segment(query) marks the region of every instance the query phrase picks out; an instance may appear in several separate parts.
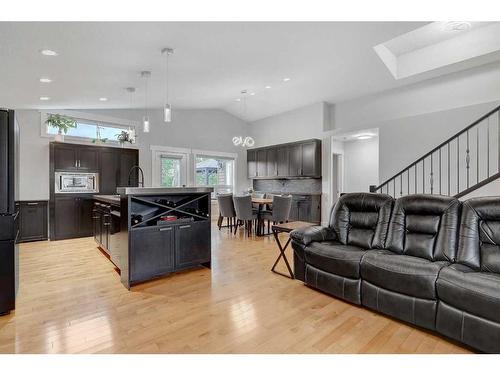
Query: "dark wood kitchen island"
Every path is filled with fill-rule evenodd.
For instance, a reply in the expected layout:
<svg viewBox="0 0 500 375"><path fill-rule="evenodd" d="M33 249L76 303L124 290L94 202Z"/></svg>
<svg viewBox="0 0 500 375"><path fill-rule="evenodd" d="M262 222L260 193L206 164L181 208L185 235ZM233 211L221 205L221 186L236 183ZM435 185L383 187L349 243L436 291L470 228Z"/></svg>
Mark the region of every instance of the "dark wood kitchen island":
<svg viewBox="0 0 500 375"><path fill-rule="evenodd" d="M194 187L172 188L149 188L125 187L117 189L120 199L121 224L117 247L120 259L121 281L128 289L133 285L166 275L173 272L199 266L211 267L211 227L210 222L211 194L214 188L198 188Z"/></svg>

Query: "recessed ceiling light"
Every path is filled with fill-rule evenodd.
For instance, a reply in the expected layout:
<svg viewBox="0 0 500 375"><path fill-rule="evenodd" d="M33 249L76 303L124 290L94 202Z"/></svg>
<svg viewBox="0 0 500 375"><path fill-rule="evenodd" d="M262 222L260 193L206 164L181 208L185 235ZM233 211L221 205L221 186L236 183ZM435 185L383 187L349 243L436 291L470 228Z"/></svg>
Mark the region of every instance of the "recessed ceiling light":
<svg viewBox="0 0 500 375"><path fill-rule="evenodd" d="M445 31L452 31L450 32L457 31L465 31L471 28L471 23L466 21L450 21L445 24Z"/></svg>
<svg viewBox="0 0 500 375"><path fill-rule="evenodd" d="M240 102L242 100L240 98L236 98L235 100L236 102Z"/></svg>
<svg viewBox="0 0 500 375"><path fill-rule="evenodd" d="M49 78L43 77L38 80L42 83L50 83L53 81Z"/></svg>
<svg viewBox="0 0 500 375"><path fill-rule="evenodd" d="M48 56L57 56L58 54L57 52L49 49L43 49L41 51L40 49L40 53L43 55Z"/></svg>
<svg viewBox="0 0 500 375"><path fill-rule="evenodd" d="M287 82L291 80L292 79L287 77L282 79L284 80L282 81Z"/></svg>
<svg viewBox="0 0 500 375"><path fill-rule="evenodd" d="M250 95L250 96L254 96L255 94L255 92L251 92Z"/></svg>
<svg viewBox="0 0 500 375"><path fill-rule="evenodd" d="M356 136L355 137L360 140L363 140L372 138L376 135L368 133L363 133L365 134L360 134Z"/></svg>
<svg viewBox="0 0 500 375"><path fill-rule="evenodd" d="M271 87L272 86L269 85L265 86L265 89L271 89Z"/></svg>
<svg viewBox="0 0 500 375"><path fill-rule="evenodd" d="M50 97L45 96L41 96L39 99L42 101L46 101L50 100Z"/></svg>
<svg viewBox="0 0 500 375"><path fill-rule="evenodd" d="M102 101L106 101L109 100L105 97L100 97L99 100Z"/></svg>

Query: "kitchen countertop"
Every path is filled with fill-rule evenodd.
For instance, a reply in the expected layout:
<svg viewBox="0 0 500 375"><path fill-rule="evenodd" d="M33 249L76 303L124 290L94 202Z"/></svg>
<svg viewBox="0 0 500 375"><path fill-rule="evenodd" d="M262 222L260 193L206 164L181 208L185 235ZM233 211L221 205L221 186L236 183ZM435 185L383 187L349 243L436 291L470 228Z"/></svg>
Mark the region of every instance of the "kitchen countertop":
<svg viewBox="0 0 500 375"><path fill-rule="evenodd" d="M175 194L198 193L212 193L214 188L208 187L190 187L168 188L156 188L148 187L144 188L140 187L117 187L117 193L121 195L164 195Z"/></svg>
<svg viewBox="0 0 500 375"><path fill-rule="evenodd" d="M118 195L93 195L93 198L100 201L107 203L114 204L120 204L120 196Z"/></svg>

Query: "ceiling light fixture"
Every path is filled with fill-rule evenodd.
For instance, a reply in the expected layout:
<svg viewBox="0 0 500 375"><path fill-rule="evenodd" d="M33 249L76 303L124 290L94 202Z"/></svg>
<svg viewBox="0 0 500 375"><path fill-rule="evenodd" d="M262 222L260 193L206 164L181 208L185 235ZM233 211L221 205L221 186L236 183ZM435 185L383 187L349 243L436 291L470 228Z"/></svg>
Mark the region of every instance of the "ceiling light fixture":
<svg viewBox="0 0 500 375"><path fill-rule="evenodd" d="M140 76L144 79L145 83L145 104L144 108L143 125L143 132L145 133L149 133L150 131L150 122L148 114L148 81L151 75L151 71L142 71Z"/></svg>
<svg viewBox="0 0 500 375"><path fill-rule="evenodd" d="M166 95L164 109L164 122L169 123L172 121L172 108L170 103L169 102L168 72L168 59L170 54L171 56L174 52L175 51L171 48L167 47L161 50L162 54L166 55L165 56L166 62Z"/></svg>
<svg viewBox="0 0 500 375"><path fill-rule="evenodd" d="M43 77L38 80L42 83L51 83L52 81L51 79L46 77Z"/></svg>
<svg viewBox="0 0 500 375"><path fill-rule="evenodd" d="M272 86L269 85L265 86L265 89L271 89L271 87Z"/></svg>
<svg viewBox="0 0 500 375"><path fill-rule="evenodd" d="M450 22L446 22L445 27L444 26L445 31L453 32L456 31L465 31L471 28L471 23L466 21L448 21Z"/></svg>
<svg viewBox="0 0 500 375"><path fill-rule="evenodd" d="M109 100L105 97L101 97L100 96L99 101L106 101Z"/></svg>
<svg viewBox="0 0 500 375"><path fill-rule="evenodd" d="M283 82L287 82L291 80L291 78L285 77L287 78L283 78Z"/></svg>
<svg viewBox="0 0 500 375"><path fill-rule="evenodd" d="M50 100L50 97L45 96L41 96L39 99L42 101L46 101Z"/></svg>
<svg viewBox="0 0 500 375"><path fill-rule="evenodd" d="M40 49L40 53L43 55L48 56L56 56L59 54L56 51L48 49L43 49L41 51Z"/></svg>
<svg viewBox="0 0 500 375"><path fill-rule="evenodd" d="M255 96L255 92L251 92L249 95L251 96Z"/></svg>
<svg viewBox="0 0 500 375"><path fill-rule="evenodd" d="M364 140L369 139L374 137L376 135L369 133L362 133L364 134L360 134L356 136L355 137L359 140Z"/></svg>

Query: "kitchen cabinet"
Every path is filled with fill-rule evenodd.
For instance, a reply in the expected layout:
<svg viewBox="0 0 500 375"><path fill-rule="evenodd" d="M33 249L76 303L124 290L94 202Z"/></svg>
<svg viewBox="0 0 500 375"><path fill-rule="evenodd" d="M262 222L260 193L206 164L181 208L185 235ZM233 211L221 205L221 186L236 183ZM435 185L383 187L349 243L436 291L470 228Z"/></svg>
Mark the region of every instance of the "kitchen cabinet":
<svg viewBox="0 0 500 375"><path fill-rule="evenodd" d="M89 172L98 170L98 150L94 147L65 144L58 144L56 143L53 149L53 157L54 169L57 171L76 171Z"/></svg>
<svg viewBox="0 0 500 375"><path fill-rule="evenodd" d="M321 141L316 139L309 140L278 145L255 149L247 151L247 155L248 177L258 179L293 178L321 178Z"/></svg>
<svg viewBox="0 0 500 375"><path fill-rule="evenodd" d="M256 151L254 150L248 150L247 153L247 162L248 178L253 178L257 176L257 160Z"/></svg>
<svg viewBox="0 0 500 375"><path fill-rule="evenodd" d="M321 200L319 195L292 195L292 203L289 218L290 221L303 221L315 223L320 223L321 219Z"/></svg>
<svg viewBox="0 0 500 375"><path fill-rule="evenodd" d="M175 235L175 268L180 269L199 264L210 262L211 250L210 241L206 241L210 236L210 224L207 220L200 222L194 222L189 224L176 226Z"/></svg>
<svg viewBox="0 0 500 375"><path fill-rule="evenodd" d="M131 247L138 250L131 252L130 257L130 281L134 282L146 280L171 272L174 268L174 227L170 226L160 227L140 228L136 229L131 232Z"/></svg>
<svg viewBox="0 0 500 375"><path fill-rule="evenodd" d="M51 239L57 240L80 237L88 237L92 236L93 230L92 214L93 202L92 196L76 196L72 195L60 196L55 197L54 202L54 208L51 214L51 221L55 222L51 229Z"/></svg>
<svg viewBox="0 0 500 375"><path fill-rule="evenodd" d="M259 177L263 177L267 176L267 150L265 149L261 149L257 151L257 176Z"/></svg>
<svg viewBox="0 0 500 375"><path fill-rule="evenodd" d="M275 150L277 150L277 176L280 177L285 177L289 175L289 151L288 147L284 146L286 147L279 147Z"/></svg>
<svg viewBox="0 0 500 375"><path fill-rule="evenodd" d="M277 176L277 148L271 148L267 150L267 172L266 174L268 177L273 176Z"/></svg>
<svg viewBox="0 0 500 375"><path fill-rule="evenodd" d="M106 149L101 151L100 160L100 173L99 194L116 194L116 189L119 178L118 158L118 154L116 150L110 149Z"/></svg>
<svg viewBox="0 0 500 375"><path fill-rule="evenodd" d="M47 226L48 222L48 205L47 201L20 201L19 204L19 216L18 220L19 226L19 235L18 242L26 242L44 240L48 239L48 230Z"/></svg>

